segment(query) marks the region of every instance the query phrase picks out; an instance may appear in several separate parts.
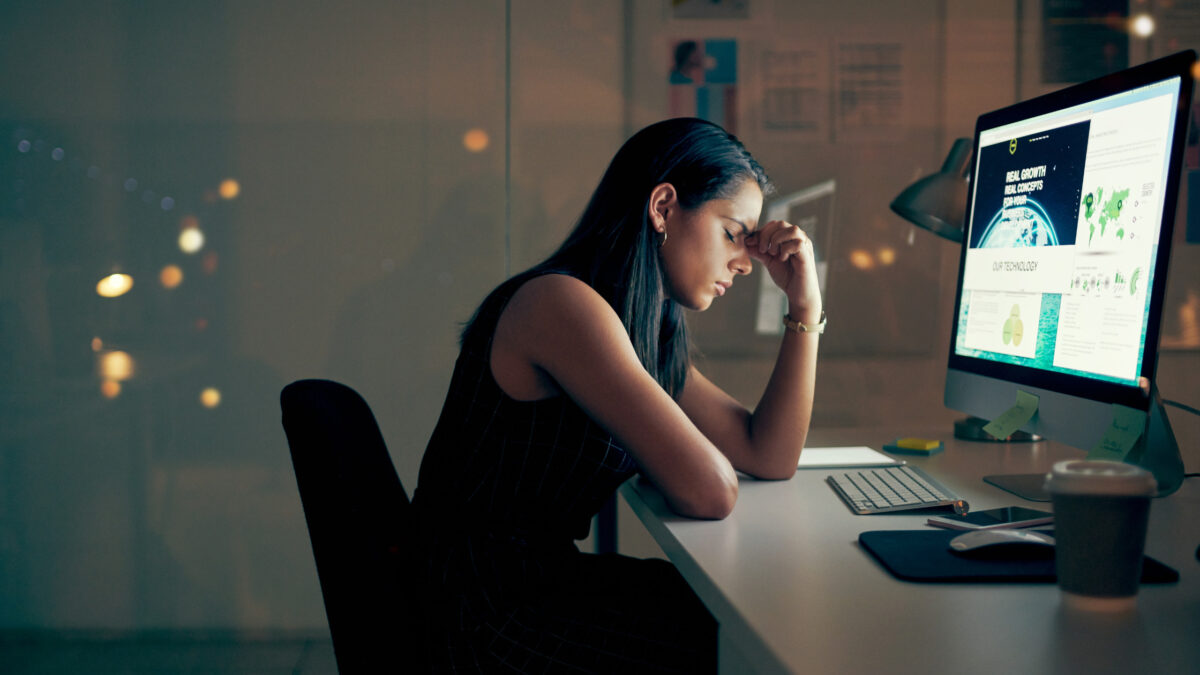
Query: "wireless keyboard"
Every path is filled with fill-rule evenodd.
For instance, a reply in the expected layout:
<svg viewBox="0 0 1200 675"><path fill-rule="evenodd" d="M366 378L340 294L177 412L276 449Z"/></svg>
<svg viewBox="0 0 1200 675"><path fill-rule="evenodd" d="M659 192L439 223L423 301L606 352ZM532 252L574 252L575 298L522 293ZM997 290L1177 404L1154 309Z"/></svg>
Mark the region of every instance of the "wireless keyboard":
<svg viewBox="0 0 1200 675"><path fill-rule="evenodd" d="M966 514L969 508L968 504L954 493L916 467L898 466L844 471L828 476L826 480L853 512L860 515L944 506L952 507L957 514Z"/></svg>

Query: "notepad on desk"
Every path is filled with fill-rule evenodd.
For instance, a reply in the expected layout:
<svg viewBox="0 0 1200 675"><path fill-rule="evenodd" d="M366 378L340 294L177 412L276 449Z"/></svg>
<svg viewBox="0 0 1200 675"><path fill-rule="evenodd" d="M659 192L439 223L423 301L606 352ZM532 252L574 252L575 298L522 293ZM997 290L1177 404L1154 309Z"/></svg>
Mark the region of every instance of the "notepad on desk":
<svg viewBox="0 0 1200 675"><path fill-rule="evenodd" d="M807 447L802 450L797 469L819 469L853 467L878 467L903 465L906 461L896 459L866 446L847 446L843 447Z"/></svg>

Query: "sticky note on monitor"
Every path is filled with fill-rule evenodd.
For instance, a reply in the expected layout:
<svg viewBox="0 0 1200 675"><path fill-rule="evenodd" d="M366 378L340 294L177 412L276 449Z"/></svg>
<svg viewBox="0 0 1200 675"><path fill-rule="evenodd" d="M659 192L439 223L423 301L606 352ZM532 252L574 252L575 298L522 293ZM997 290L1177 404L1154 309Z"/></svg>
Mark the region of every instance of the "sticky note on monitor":
<svg viewBox="0 0 1200 675"><path fill-rule="evenodd" d="M1143 411L1113 403L1113 417L1109 427L1101 439L1089 452L1087 459L1095 459L1117 461L1124 461L1143 433L1147 423L1147 414Z"/></svg>
<svg viewBox="0 0 1200 675"><path fill-rule="evenodd" d="M1007 438L1030 420L1037 411L1039 400L1037 396L1023 391L1017 390L1016 404L986 425L983 430L994 437L1002 439Z"/></svg>

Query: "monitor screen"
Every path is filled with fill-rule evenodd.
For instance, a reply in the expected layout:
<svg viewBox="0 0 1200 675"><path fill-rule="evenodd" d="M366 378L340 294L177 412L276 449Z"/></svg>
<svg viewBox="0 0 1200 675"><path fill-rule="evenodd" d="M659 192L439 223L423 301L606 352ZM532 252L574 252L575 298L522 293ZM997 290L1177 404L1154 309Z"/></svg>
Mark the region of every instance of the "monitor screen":
<svg viewBox="0 0 1200 675"><path fill-rule="evenodd" d="M976 128L949 361L946 405L990 419L1013 405L1017 388L1044 396L1052 393L1107 405L1117 403L1146 410L1156 362L1159 327L1191 91L1192 52L1186 52L980 116ZM1105 424L1073 417L1081 408L1077 401L1065 406L1051 402L1027 429L1081 447L1104 432ZM1065 428L1089 424L1083 434L1063 434Z"/></svg>

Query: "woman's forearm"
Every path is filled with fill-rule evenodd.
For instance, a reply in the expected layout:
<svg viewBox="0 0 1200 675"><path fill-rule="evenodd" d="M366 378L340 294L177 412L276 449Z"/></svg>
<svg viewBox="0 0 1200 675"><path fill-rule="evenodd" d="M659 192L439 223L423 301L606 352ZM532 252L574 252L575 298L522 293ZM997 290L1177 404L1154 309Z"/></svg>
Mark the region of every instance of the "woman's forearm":
<svg viewBox="0 0 1200 675"><path fill-rule="evenodd" d="M801 451L805 444L812 416L818 348L820 335L817 331L803 332L787 329L781 343L775 365L764 392L750 419L750 438L756 463L761 469L755 474L763 478L787 478L794 474ZM789 316L794 320L807 325L816 325L820 320L822 313L819 307L798 308L792 305L789 309Z"/></svg>

